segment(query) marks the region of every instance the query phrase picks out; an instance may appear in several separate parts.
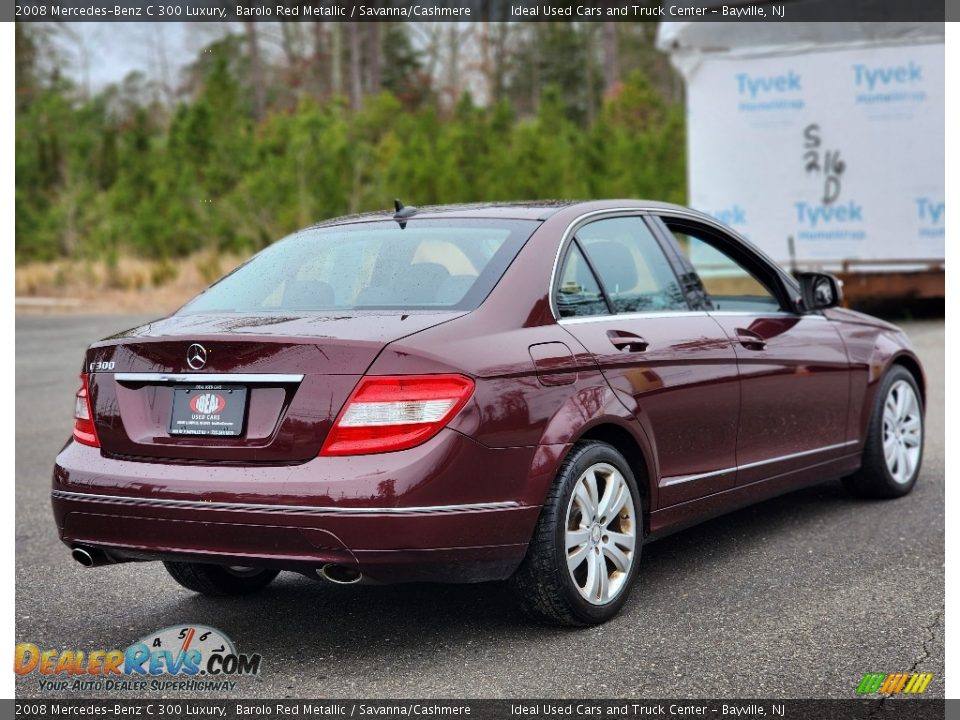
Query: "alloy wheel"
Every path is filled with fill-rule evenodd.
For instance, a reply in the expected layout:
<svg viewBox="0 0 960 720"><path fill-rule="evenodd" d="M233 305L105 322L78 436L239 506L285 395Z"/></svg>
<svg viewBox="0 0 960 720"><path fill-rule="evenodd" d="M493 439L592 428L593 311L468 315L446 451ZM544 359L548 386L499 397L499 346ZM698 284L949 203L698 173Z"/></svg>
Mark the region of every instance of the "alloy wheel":
<svg viewBox="0 0 960 720"><path fill-rule="evenodd" d="M598 463L586 469L576 483L567 509L565 531L565 546L568 571L581 596L594 605L608 604L622 592L629 578L635 555L638 525L634 501L629 486L621 473L612 464Z"/></svg>
<svg viewBox="0 0 960 720"><path fill-rule="evenodd" d="M923 428L918 397L913 387L905 380L899 380L890 387L884 403L882 432L884 456L887 469L896 483L906 484L912 479L918 465L921 453Z"/></svg>

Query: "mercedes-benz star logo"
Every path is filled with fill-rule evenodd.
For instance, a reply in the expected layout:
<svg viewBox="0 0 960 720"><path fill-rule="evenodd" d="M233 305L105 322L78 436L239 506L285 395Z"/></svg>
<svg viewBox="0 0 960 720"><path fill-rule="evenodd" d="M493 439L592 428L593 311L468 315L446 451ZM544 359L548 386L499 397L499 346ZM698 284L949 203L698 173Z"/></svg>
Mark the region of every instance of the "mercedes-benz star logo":
<svg viewBox="0 0 960 720"><path fill-rule="evenodd" d="M207 351L201 344L195 343L190 345L187 352L187 362L190 368L197 370L201 369L206 365L207 359Z"/></svg>

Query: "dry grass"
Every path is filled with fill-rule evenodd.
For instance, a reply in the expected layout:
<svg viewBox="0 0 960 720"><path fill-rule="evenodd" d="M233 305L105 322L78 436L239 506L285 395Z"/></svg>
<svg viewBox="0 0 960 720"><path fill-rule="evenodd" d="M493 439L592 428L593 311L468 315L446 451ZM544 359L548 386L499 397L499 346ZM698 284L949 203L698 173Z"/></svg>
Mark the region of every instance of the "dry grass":
<svg viewBox="0 0 960 720"><path fill-rule="evenodd" d="M16 295L18 312L166 312L174 310L242 262L245 257L202 251L185 259L156 261L129 257L122 257L114 263L103 261L61 260L51 263L33 263L17 266L15 276Z"/></svg>

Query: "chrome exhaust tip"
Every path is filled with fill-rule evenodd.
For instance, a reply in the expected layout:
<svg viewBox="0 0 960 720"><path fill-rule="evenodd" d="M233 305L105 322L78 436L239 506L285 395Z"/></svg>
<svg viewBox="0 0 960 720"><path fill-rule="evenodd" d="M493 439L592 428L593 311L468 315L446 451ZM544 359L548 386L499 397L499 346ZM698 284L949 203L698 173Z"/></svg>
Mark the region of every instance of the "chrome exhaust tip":
<svg viewBox="0 0 960 720"><path fill-rule="evenodd" d="M329 582L340 585L352 585L360 582L363 576L359 570L340 565L332 564L328 564L323 566L316 571L321 578Z"/></svg>
<svg viewBox="0 0 960 720"><path fill-rule="evenodd" d="M71 555L75 561L85 567L93 567L96 563L93 555L87 550L80 547L72 548Z"/></svg>
<svg viewBox="0 0 960 720"><path fill-rule="evenodd" d="M89 568L115 564L122 562L127 562L128 558L122 558L112 555L105 551L97 548L91 547L76 546L71 549L71 555L74 560L81 565Z"/></svg>

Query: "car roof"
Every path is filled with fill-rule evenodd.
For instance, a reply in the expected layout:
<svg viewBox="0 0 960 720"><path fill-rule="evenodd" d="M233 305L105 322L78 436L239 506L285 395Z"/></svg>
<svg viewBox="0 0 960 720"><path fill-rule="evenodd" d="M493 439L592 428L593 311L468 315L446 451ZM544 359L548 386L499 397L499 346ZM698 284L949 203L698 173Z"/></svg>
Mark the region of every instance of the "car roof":
<svg viewBox="0 0 960 720"><path fill-rule="evenodd" d="M548 200L440 205L417 207L416 213L407 219L467 218L472 219L480 218L534 220L543 221L561 210L581 206L584 212L614 208L626 208L659 211L681 211L685 213L696 212L681 206L664 202L632 199L620 200ZM307 229L335 226L344 224L390 220L394 218L394 212L384 210L338 217L316 223Z"/></svg>

